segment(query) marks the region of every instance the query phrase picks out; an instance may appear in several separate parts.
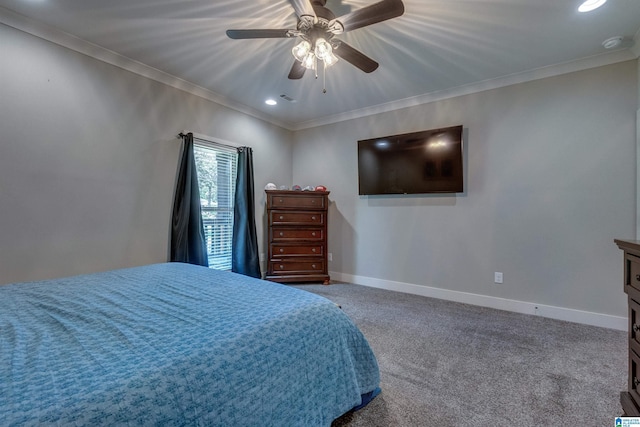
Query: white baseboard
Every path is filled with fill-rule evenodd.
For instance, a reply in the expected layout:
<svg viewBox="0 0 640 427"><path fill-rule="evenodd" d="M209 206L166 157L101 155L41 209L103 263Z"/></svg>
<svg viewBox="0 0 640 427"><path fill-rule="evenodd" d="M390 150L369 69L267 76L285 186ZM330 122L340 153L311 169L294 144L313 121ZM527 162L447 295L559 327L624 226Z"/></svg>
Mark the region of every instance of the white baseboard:
<svg viewBox="0 0 640 427"><path fill-rule="evenodd" d="M613 329L627 331L628 327L628 321L626 317L621 317L560 307L538 304L483 295L400 282L335 272L329 272L332 280L405 293L492 308L525 314L536 315L554 319Z"/></svg>

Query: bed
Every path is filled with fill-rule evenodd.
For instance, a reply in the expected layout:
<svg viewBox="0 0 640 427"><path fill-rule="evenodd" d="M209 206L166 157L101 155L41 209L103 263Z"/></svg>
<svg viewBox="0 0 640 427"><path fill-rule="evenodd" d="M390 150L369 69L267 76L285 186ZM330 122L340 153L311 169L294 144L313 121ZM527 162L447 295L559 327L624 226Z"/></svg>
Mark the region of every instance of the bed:
<svg viewBox="0 0 640 427"><path fill-rule="evenodd" d="M73 426L119 425L295 426L328 426L337 417L364 404L379 392L379 371L375 356L360 330L332 301L302 290L231 273L180 263L166 263L53 280L0 286L0 426L48 425Z"/></svg>

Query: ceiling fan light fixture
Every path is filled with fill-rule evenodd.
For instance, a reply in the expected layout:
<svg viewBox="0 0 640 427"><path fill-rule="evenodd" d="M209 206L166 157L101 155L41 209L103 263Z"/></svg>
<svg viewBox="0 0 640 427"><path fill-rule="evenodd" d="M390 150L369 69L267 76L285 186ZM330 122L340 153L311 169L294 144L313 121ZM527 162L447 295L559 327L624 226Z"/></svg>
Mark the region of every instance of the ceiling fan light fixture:
<svg viewBox="0 0 640 427"><path fill-rule="evenodd" d="M323 38L318 38L315 43L315 56L324 61L324 60L332 54L332 48L330 44Z"/></svg>
<svg viewBox="0 0 640 427"><path fill-rule="evenodd" d="M581 12L589 12L598 8L602 6L608 0L586 0L579 6L578 11Z"/></svg>
<svg viewBox="0 0 640 427"><path fill-rule="evenodd" d="M314 53L313 52L309 52L305 58L301 61L303 66L307 69L315 69L316 61L316 57Z"/></svg>
<svg viewBox="0 0 640 427"><path fill-rule="evenodd" d="M405 10L403 0L380 0L372 4L347 13L338 17L329 9L325 6L328 0L288 0L298 18L296 29L230 29L225 32L230 39L243 39L300 38L299 42L291 49L295 60L288 74L289 80L297 80L302 78L307 69L314 69L316 80L318 76L318 65L324 71L338 61L339 57L367 74L376 70L379 64L358 50L333 37L337 35L391 19L403 15ZM323 73L324 80L327 73ZM326 86L322 91L326 93ZM318 60L323 63L319 65ZM337 57L334 52L338 52Z"/></svg>
<svg viewBox="0 0 640 427"><path fill-rule="evenodd" d="M292 53L296 60L303 62L310 52L311 50L311 45L308 41L304 40L303 40L292 49Z"/></svg>
<svg viewBox="0 0 640 427"><path fill-rule="evenodd" d="M338 57L333 54L333 45L323 37L318 37L314 39L312 37L312 43L308 40L303 40L294 47L292 51L294 58L300 62L305 69L317 69L317 61L319 60L323 61L325 68L334 64L338 61Z"/></svg>
<svg viewBox="0 0 640 427"><path fill-rule="evenodd" d="M331 53L323 59L325 66L329 67L330 66L334 65L338 60L338 57L332 53Z"/></svg>

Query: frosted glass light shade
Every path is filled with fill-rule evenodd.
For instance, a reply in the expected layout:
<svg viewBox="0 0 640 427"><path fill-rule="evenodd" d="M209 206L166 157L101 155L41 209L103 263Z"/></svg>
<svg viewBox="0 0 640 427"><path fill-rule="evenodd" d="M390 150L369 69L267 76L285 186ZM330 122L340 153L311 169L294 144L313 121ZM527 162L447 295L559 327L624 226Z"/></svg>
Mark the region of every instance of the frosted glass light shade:
<svg viewBox="0 0 640 427"><path fill-rule="evenodd" d="M308 55L311 50L311 45L308 41L304 40L303 40L292 49L293 56L294 56L297 61L303 62Z"/></svg>
<svg viewBox="0 0 640 427"><path fill-rule="evenodd" d="M316 40L315 47L315 54L319 59L323 60L328 56L332 54L332 48L330 44L323 38L319 38Z"/></svg>
<svg viewBox="0 0 640 427"><path fill-rule="evenodd" d="M316 58L313 52L309 52L305 58L303 59L302 64L306 69L315 69L315 66Z"/></svg>
<svg viewBox="0 0 640 427"><path fill-rule="evenodd" d="M324 61L324 62L327 67L331 66L337 62L338 61L338 57L332 53L331 53L327 56L325 56Z"/></svg>

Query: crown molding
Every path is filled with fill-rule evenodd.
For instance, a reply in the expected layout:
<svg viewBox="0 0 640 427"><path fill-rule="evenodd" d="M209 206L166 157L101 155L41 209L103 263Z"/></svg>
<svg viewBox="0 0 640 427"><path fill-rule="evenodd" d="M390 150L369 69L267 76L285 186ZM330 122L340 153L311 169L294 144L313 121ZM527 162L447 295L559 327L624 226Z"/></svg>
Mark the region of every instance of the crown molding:
<svg viewBox="0 0 640 427"><path fill-rule="evenodd" d="M273 117L245 105L236 102L224 96L192 83L100 46L17 13L0 6L0 23L58 45L98 60L191 94L284 128L291 130L292 124L278 120Z"/></svg>
<svg viewBox="0 0 640 427"><path fill-rule="evenodd" d="M560 75L635 59L639 56L630 49L622 49L568 62L562 63L473 83L439 91L433 92L361 109L304 122L297 124L293 130L301 130L369 116L430 103L438 101L485 91ZM637 42L634 46L638 46Z"/></svg>
<svg viewBox="0 0 640 427"><path fill-rule="evenodd" d="M248 115L291 131L297 131L345 121L430 103L442 100L555 76L640 58L640 29L634 36L635 43L629 48L608 52L590 57L496 78L429 93L360 109L323 117L299 123L295 123L279 120L267 114L237 102L217 93L97 45L4 8L0 6L0 23L69 49L131 72Z"/></svg>

